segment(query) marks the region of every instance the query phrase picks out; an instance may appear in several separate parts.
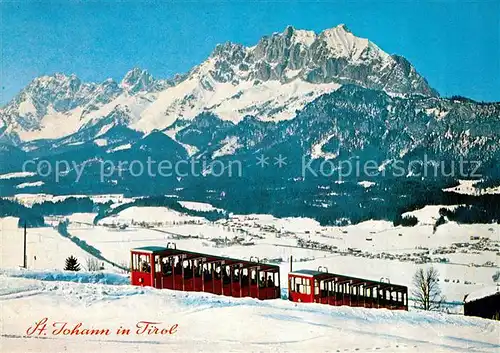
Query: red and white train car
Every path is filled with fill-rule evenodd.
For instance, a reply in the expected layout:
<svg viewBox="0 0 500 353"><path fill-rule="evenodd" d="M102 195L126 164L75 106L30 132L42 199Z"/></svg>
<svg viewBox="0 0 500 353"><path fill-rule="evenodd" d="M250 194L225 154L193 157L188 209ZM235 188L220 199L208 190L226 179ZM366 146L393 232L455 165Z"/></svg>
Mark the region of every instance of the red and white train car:
<svg viewBox="0 0 500 353"><path fill-rule="evenodd" d="M235 297L251 297L263 300L280 298L280 281L279 266L266 264L253 261L247 261L177 249L174 244L169 243L166 247L150 246L131 249L131 285L148 286L160 289L168 289L186 291L197 291Z"/></svg>
<svg viewBox="0 0 500 353"><path fill-rule="evenodd" d="M296 302L311 303L320 303L338 306L347 306L371 308L385 308L393 310L408 310L408 291L407 287L386 282L381 282L363 279L321 271L321 266L317 271L313 270L301 270L290 272L288 278L289 300Z"/></svg>

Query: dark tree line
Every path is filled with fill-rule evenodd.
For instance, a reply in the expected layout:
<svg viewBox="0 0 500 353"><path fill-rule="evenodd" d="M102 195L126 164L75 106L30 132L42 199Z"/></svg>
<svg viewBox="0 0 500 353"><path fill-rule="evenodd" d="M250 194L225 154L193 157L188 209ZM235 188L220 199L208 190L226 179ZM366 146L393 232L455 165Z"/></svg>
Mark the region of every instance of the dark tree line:
<svg viewBox="0 0 500 353"><path fill-rule="evenodd" d="M17 202L0 198L0 217L19 217L18 227L24 227L25 223L28 228L35 227L45 227L44 216L59 215L69 215L76 212L92 212L95 206L90 198L80 198L70 197L70 198L57 202L47 201L37 204L35 204L31 207L27 207Z"/></svg>

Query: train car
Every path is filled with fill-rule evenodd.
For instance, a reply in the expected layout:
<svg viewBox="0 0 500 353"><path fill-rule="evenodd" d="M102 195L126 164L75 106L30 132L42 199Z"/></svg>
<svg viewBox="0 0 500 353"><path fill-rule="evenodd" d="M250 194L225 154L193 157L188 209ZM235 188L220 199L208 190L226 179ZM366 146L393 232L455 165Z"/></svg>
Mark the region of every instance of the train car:
<svg viewBox="0 0 500 353"><path fill-rule="evenodd" d="M166 247L150 246L131 249L131 284L139 286L149 286L160 289L169 289L183 291L197 291L235 297L250 297L263 300L280 298L280 279L279 266L259 263L257 258L252 258L247 261L177 249L174 243L169 243Z"/></svg>
<svg viewBox="0 0 500 353"><path fill-rule="evenodd" d="M289 300L296 302L311 303L319 303L337 306L347 306L371 308L384 308L394 310L408 310L408 291L407 287L386 282L375 281L331 273L325 268L320 267L317 271L313 270L301 270L290 272L288 278L288 294Z"/></svg>

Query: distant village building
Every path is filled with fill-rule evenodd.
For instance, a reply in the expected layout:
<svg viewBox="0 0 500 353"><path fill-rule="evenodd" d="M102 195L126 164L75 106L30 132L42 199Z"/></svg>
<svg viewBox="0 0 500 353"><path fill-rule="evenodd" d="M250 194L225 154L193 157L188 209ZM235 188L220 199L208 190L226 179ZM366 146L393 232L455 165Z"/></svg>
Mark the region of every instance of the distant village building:
<svg viewBox="0 0 500 353"><path fill-rule="evenodd" d="M464 315L469 316L474 316L496 320L500 320L500 285L495 285L497 286L487 287L472 293L465 296L464 301Z"/></svg>

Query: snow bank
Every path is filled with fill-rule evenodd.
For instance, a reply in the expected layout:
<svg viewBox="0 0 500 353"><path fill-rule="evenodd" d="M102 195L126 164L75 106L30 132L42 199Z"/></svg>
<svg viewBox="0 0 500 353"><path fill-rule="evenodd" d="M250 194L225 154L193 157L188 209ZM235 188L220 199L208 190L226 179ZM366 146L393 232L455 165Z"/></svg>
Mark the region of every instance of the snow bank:
<svg viewBox="0 0 500 353"><path fill-rule="evenodd" d="M81 283L93 283L119 285L125 285L130 284L129 276L124 274L123 275L114 273L98 272L88 272L80 271L82 272L66 271L43 271L9 270L0 270L0 273L11 277L33 279L44 281L57 281Z"/></svg>
<svg viewBox="0 0 500 353"><path fill-rule="evenodd" d="M0 288L9 288L10 295L2 295L0 290L2 329L2 348L7 352L57 352L61 351L88 352L102 351L111 352L166 352L295 352L377 351L382 352L467 352L472 351L497 352L500 347L498 340L500 325L494 321L477 318L422 312L398 312L386 310L328 306L319 304L300 304L282 300L261 301L248 298L233 298L194 292L183 292L121 285L117 286L91 283L51 282L8 277L0 275ZM34 339L26 336L26 329L45 316L49 322L67 322L70 328L79 322L86 328L109 328L114 331L120 326L134 329L130 335L87 336L49 336L45 339ZM135 333L136 324L143 320L154 322L160 327L178 324L176 335L154 335L142 336Z"/></svg>

